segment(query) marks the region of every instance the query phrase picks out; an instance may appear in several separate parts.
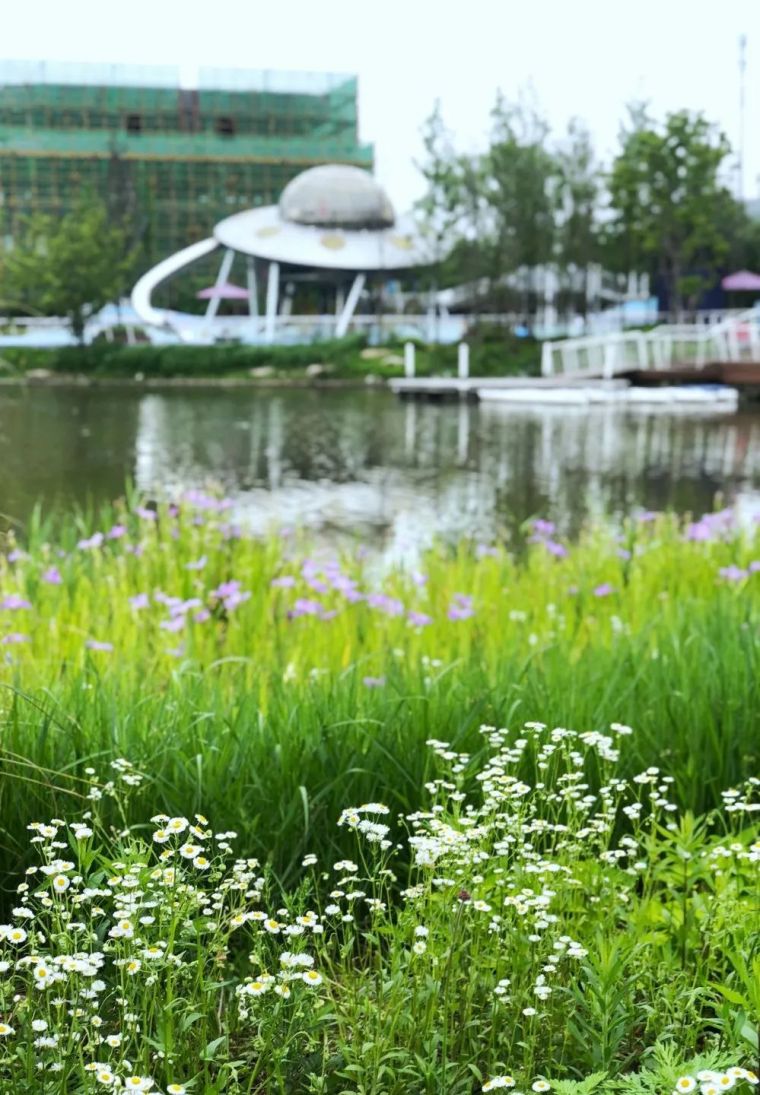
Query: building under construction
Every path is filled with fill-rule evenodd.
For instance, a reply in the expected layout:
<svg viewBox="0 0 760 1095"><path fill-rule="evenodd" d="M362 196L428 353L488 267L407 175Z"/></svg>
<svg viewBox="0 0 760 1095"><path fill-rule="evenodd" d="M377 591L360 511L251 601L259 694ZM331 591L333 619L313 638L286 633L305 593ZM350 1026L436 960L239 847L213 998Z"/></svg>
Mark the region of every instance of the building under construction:
<svg viewBox="0 0 760 1095"><path fill-rule="evenodd" d="M275 202L290 179L308 167L327 162L373 168L373 146L358 142L356 78L326 74L203 69L190 81L181 80L179 68L0 61L0 235L8 247L18 235L24 218L36 212L60 217L86 195L98 196L143 246L145 263L154 262L196 238L207 236L216 222L236 211Z"/></svg>

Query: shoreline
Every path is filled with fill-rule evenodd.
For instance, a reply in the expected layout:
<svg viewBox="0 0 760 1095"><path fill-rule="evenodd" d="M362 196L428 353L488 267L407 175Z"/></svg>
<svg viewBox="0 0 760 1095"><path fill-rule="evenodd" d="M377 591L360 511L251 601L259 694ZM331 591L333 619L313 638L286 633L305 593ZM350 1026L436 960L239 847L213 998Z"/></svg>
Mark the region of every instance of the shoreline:
<svg viewBox="0 0 760 1095"><path fill-rule="evenodd" d="M0 388L98 388L148 390L165 389L214 389L218 388L348 390L389 391L389 383L385 378L379 377L370 381L364 378L291 378L281 377L257 378L235 377L145 377L140 379L133 377L94 377L81 374L54 374L46 377L21 375L0 377Z"/></svg>

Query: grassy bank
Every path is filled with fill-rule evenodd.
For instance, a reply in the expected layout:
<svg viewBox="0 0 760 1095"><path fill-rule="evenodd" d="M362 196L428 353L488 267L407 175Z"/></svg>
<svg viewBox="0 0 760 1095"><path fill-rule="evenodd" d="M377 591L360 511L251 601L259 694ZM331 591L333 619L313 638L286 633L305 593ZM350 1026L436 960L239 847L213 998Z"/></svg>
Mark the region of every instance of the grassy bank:
<svg viewBox="0 0 760 1095"><path fill-rule="evenodd" d="M30 530L25 544L8 543L0 572L2 654L0 816L8 925L0 934L7 976L0 987L0 1073L7 1092L80 1092L121 1081L125 1089L198 1092L465 1093L504 1087L574 1093L690 1091L697 1083L750 1090L752 1077L724 1071L757 1059L757 776L760 742L757 702L760 536L737 528L729 512L682 524L668 515L632 519L618 530L590 529L575 546L563 544L544 521L525 529L526 545L474 545L433 551L413 570L380 572L373 557L327 557L293 535L255 541L242 534L226 504L198 494L158 513L137 504ZM41 854L45 870L28 874L17 897L11 891Z"/></svg>
<svg viewBox="0 0 760 1095"><path fill-rule="evenodd" d="M183 345L161 346L98 342L88 346L49 349L0 347L0 367L2 375L23 377L29 373L44 370L56 375L86 376L95 379L244 377L249 379L294 378L310 375L314 378L361 379L371 376L386 378L403 375L403 345L397 341L380 348L367 348L362 338L352 337L293 346L246 346L227 344L204 347ZM533 374L539 371L540 349L534 340L521 340L498 332L475 337L471 344L471 374L479 376ZM416 357L417 375L456 375L457 351L456 346L437 346L418 343Z"/></svg>

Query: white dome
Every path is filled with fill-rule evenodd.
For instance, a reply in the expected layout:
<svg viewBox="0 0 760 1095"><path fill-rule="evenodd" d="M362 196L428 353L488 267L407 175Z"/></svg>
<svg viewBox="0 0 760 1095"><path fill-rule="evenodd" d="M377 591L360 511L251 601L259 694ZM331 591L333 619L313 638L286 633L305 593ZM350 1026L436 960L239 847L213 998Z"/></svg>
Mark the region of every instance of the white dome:
<svg viewBox="0 0 760 1095"><path fill-rule="evenodd" d="M344 165L323 165L303 171L285 187L279 202L279 214L284 222L327 228L340 228L352 230L389 228L395 224L394 210L384 190L368 172L360 168Z"/></svg>

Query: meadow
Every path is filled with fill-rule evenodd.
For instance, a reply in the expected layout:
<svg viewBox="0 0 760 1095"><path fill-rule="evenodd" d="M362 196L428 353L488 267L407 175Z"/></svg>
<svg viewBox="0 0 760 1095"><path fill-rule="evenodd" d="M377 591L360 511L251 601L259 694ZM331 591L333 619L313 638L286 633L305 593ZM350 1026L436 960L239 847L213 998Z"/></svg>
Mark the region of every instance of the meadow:
<svg viewBox="0 0 760 1095"><path fill-rule="evenodd" d="M265 540L246 536L227 501L195 491L173 506L147 506L131 496L106 511L33 521L18 542L8 534L0 567L0 875L5 924L0 925L0 1075L3 1092L149 1091L463 1095L500 1088L566 1094L750 1091L756 1083L760 1018L760 722L757 699L760 535L726 510L687 520L652 513L588 530L567 545L548 521L534 520L515 544L440 544L412 563L391 567L369 548L334 554L285 529Z"/></svg>

